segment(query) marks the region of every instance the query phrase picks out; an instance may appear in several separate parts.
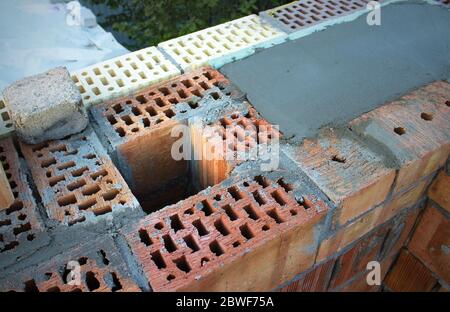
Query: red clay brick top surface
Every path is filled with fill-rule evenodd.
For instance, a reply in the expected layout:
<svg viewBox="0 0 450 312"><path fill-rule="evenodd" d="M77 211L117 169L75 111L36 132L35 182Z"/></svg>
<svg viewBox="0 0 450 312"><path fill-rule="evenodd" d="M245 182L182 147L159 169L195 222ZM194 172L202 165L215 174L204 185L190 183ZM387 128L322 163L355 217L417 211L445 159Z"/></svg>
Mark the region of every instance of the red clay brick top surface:
<svg viewBox="0 0 450 312"><path fill-rule="evenodd" d="M365 9L367 4L371 0L353 0L349 1L345 0L326 0L322 1L297 1L287 5L268 11L269 15L271 16L287 27L290 31L294 31L335 18L356 12L356 11Z"/></svg>
<svg viewBox="0 0 450 312"><path fill-rule="evenodd" d="M364 205L363 211L383 201L387 195L395 176L395 171L384 164L383 158L372 151L357 138L340 130L329 129L321 132L317 138L311 139L305 139L302 145L288 150L288 154L299 163L300 167L312 178L334 203L346 205ZM379 181L383 183L371 192L367 193L367 189Z"/></svg>
<svg viewBox="0 0 450 312"><path fill-rule="evenodd" d="M13 204L8 209L0 211L0 253L13 249L23 241L33 241L37 232L41 232L43 227L39 220L35 202L25 174L21 168L18 156L11 138L7 138L0 141L0 159L11 187L15 200Z"/></svg>
<svg viewBox="0 0 450 312"><path fill-rule="evenodd" d="M135 208L136 200L122 177L101 146L94 132L89 128L82 133L72 136L66 139L46 142L38 145L26 145L21 143L23 153L30 167L34 181L50 218L69 225L85 221L88 214L93 217L109 213L116 209Z"/></svg>
<svg viewBox="0 0 450 312"><path fill-rule="evenodd" d="M292 185L285 183L281 175L275 183L263 175L247 178L229 186L216 185L207 191L200 193L177 204L151 214L125 231L126 236L134 253L142 264L146 277L155 291L173 291L181 289L198 279L206 276L217 268L237 260L246 253L278 236L281 232L299 225L315 223L327 210L325 204L312 195L305 195L299 202L294 198Z"/></svg>
<svg viewBox="0 0 450 312"><path fill-rule="evenodd" d="M196 97L200 98L204 96L205 92L214 87L221 87L230 83L220 72L208 67L204 67L182 75L157 85L152 86L137 94L130 96L114 100L94 107L92 111L96 119L102 119L99 121L113 127L118 137L126 139L135 136L139 136L142 132L173 118L176 114L174 107L177 104L184 102L188 104L184 106L183 111L191 110L197 108L197 103L191 100Z"/></svg>
<svg viewBox="0 0 450 312"><path fill-rule="evenodd" d="M80 245L39 264L30 267L15 274L11 274L4 279L0 281L0 291L41 292L122 292L141 291L136 284L131 278L125 264L118 251L114 245L111 238L104 237L95 241ZM80 284L77 284L75 279L71 279L72 274L76 274L77 270L74 265L79 267Z"/></svg>
<svg viewBox="0 0 450 312"><path fill-rule="evenodd" d="M369 137L373 138L388 148L400 162L404 163L421 158L431 151L438 149L442 146L450 143L450 123L448 122L450 117L450 84L440 81L438 81L410 93L395 101L388 103L381 107L363 115L350 123L350 127L357 132Z"/></svg>

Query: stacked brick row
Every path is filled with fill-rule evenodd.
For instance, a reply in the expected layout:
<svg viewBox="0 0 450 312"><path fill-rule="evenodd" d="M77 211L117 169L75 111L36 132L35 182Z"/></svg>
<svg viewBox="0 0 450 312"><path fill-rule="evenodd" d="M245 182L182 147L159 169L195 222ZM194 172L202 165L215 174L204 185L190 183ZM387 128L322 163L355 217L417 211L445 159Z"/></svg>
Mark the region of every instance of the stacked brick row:
<svg viewBox="0 0 450 312"><path fill-rule="evenodd" d="M320 262L306 272L301 274L287 285L282 286L278 291L287 292L339 291L379 291L382 285L369 285L367 282L367 264L372 261L378 261L380 264L381 281L386 275L390 266L399 252L410 236L420 210L417 208L410 209L399 215L394 219L384 224L347 247L340 253L324 261Z"/></svg>
<svg viewBox="0 0 450 312"><path fill-rule="evenodd" d="M316 270L298 278L298 281L285 287L284 290L308 289L311 280L317 279L324 274L323 268L336 265L326 264L330 261L343 261L347 250L357 245L356 241L361 237L374 238L380 230L409 211L422 207L425 201L427 188L435 177L438 170L444 166L449 155L450 133L448 122L450 115L450 84L443 82L436 82L412 92L397 100L364 115L351 122L348 129L332 130L324 130L317 138L305 140L301 147L289 147L284 150L310 178L319 186L335 205L335 209L331 212L330 231L325 232L316 257ZM409 245L414 247L425 263L435 261L434 272L439 272L444 278L434 278L443 288L448 274L448 257L445 250L448 245L448 216L445 211L434 209L428 204ZM334 290L363 290L376 289L368 286L365 281L366 271L361 266L358 279L346 281L345 286L337 287L331 282L319 289ZM413 251L403 253L398 261L406 263L411 266L411 270L401 267L396 272L395 267L386 279L386 284L396 281L398 277L389 277L393 274L404 274L409 277L413 275L418 262L412 259ZM449 189L442 171L430 189L430 197L445 193ZM370 260L381 261L384 276L389 269L389 261L396 257L396 252L387 259L373 255ZM419 289L398 286L391 290L412 290ZM344 264L344 270L354 267L354 264ZM402 239L402 245L398 245L397 251L408 242ZM446 191L435 191L439 186ZM404 284L414 283L412 279Z"/></svg>
<svg viewBox="0 0 450 312"><path fill-rule="evenodd" d="M384 286L387 291L450 291L450 271L449 267L450 255L449 251L450 243L450 177L445 171L441 171L429 189L428 193L429 201L408 244L402 251L389 273L384 281Z"/></svg>
<svg viewBox="0 0 450 312"><path fill-rule="evenodd" d="M327 205L303 180L285 171L263 174L248 174L224 181L220 184L178 203L151 214L136 224L131 225L123 232L133 253L143 268L144 274L154 291L258 291L271 289L293 277L313 264L317 246L316 237L327 211Z"/></svg>

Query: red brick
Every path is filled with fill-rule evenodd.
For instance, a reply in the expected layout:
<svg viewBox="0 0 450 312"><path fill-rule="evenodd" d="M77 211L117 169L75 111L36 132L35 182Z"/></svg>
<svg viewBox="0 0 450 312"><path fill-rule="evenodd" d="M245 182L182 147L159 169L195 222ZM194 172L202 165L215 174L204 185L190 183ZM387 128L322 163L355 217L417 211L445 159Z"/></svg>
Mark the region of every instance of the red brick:
<svg viewBox="0 0 450 312"><path fill-rule="evenodd" d="M346 285L338 289L339 292L378 292L380 288L380 286L376 285L369 285L367 282L367 274L363 273L364 274L361 274L349 283Z"/></svg>
<svg viewBox="0 0 450 312"><path fill-rule="evenodd" d="M111 146L113 152L117 158L118 164L134 193L139 197L158 190L165 183L188 173L188 162L182 160L178 161L171 158L171 150L173 143L179 139L171 136L171 129L178 124L188 124L182 116L194 112L199 106L198 100L203 97L215 87L222 89L229 85L228 80L219 72L208 67L204 67L177 77L157 85L152 86L137 94L108 102L92 108L91 113L95 122L99 127L99 132ZM237 96L236 90L229 90L231 96ZM221 97L218 90L215 95Z"/></svg>
<svg viewBox="0 0 450 312"><path fill-rule="evenodd" d="M440 206L446 210L450 213L450 176L443 171L441 171L436 178L430 187L428 191L428 196Z"/></svg>
<svg viewBox="0 0 450 312"><path fill-rule="evenodd" d="M385 231L378 231L367 238L360 241L352 248L340 256L337 260L330 285L330 289L336 288L350 280L353 277L359 273L366 271L367 264L372 261L378 261L378 255L381 249L385 235Z"/></svg>
<svg viewBox="0 0 450 312"><path fill-rule="evenodd" d="M414 292L431 291L437 283L437 279L432 274L422 263L409 252L407 250L403 249L400 254L398 259L385 278L384 283L390 290L397 292Z"/></svg>
<svg viewBox="0 0 450 312"><path fill-rule="evenodd" d="M331 257L336 253L368 233L377 226L382 226L373 233L368 235L368 239L375 235L376 236L385 235L389 232L390 233L383 244L383 257L394 257L400 248L402 247L409 235L417 217L418 213L417 209L407 212L405 216L398 214L388 222L383 216L386 207L380 206L346 226L340 229L329 237L321 242L317 256L316 263ZM381 225L385 221L385 224Z"/></svg>
<svg viewBox="0 0 450 312"><path fill-rule="evenodd" d="M120 174L104 151L92 129L88 128L81 133L61 140L50 141L37 145L28 145L21 143L22 152L31 170L33 178L49 217L62 223L69 225L95 219L99 216L113 212L125 211L129 213L140 206Z"/></svg>
<svg viewBox="0 0 450 312"><path fill-rule="evenodd" d="M326 262L319 265L299 279L280 289L281 292L322 292L327 290L328 285L331 274L333 268L335 263L334 259Z"/></svg>
<svg viewBox="0 0 450 312"><path fill-rule="evenodd" d="M239 178L232 184L230 180L206 190L177 204L151 214L138 223L124 231L133 252L137 257L152 288L156 291L216 291L220 290L247 291L270 290L312 266L317 246L316 239L318 222L326 215L326 205L297 181L290 183L282 173L275 172L254 177ZM294 192L302 194L302 199L296 199Z"/></svg>
<svg viewBox="0 0 450 312"><path fill-rule="evenodd" d="M397 214L403 209L407 208L417 203L423 196L427 187L429 184L429 180L422 181L412 188L401 193L396 194L390 202L386 203L381 214L377 223L381 223L385 222L393 217Z"/></svg>
<svg viewBox="0 0 450 312"><path fill-rule="evenodd" d="M382 158L370 150L359 140L348 132L344 132L340 130L329 129L324 131L315 139L306 139L300 147L288 149L288 153L299 165L302 169L338 207L333 218L334 222L341 225L358 216L385 200L388 194L395 177L395 170L386 167Z"/></svg>
<svg viewBox="0 0 450 312"><path fill-rule="evenodd" d="M384 206L380 206L374 209L373 209L363 216L359 218L342 228L335 232L329 237L325 239L320 243L319 250L317 255L316 262L322 261L330 257L334 254L358 239L368 233L374 228L378 225L378 221Z"/></svg>
<svg viewBox="0 0 450 312"><path fill-rule="evenodd" d="M280 137L280 132L264 119L249 105L249 111L247 115L237 111L225 116L214 122L198 127L193 127L192 132L192 143L194 151L197 160L192 162L191 170L194 175L193 179L199 184L199 190L219 183L229 176L229 173L240 163L247 160L256 158L258 154L258 144L276 144Z"/></svg>
<svg viewBox="0 0 450 312"><path fill-rule="evenodd" d="M0 211L0 253L14 249L21 244L34 240L37 234L43 230L43 226L38 216L37 207L30 188L28 184L26 175L20 164L18 155L11 138L7 138L0 141L0 157L5 173L13 192L14 202L8 209Z"/></svg>
<svg viewBox="0 0 450 312"><path fill-rule="evenodd" d="M450 96L450 89L446 83L438 82L410 93L397 101L389 103L354 120L349 124L352 130L381 146L388 151L395 161L399 170L395 188L395 191L405 188L436 170L445 163L450 151L450 127L448 122L450 108L445 104Z"/></svg>
<svg viewBox="0 0 450 312"><path fill-rule="evenodd" d="M426 209L422 217L408 246L409 250L435 273L447 283L450 284L450 220L435 208L429 205Z"/></svg>
<svg viewBox="0 0 450 312"><path fill-rule="evenodd" d="M109 292L113 291L126 292L130 292L141 291L132 279L124 262L113 242L111 238L107 237L103 237L95 241L82 244L37 264L8 275L0 281L0 290L3 292L7 291L32 292L73 292L78 291L87 292L91 291L96 292ZM72 261L76 261L80 266L81 285L69 285L67 279L67 275L71 268L68 264Z"/></svg>

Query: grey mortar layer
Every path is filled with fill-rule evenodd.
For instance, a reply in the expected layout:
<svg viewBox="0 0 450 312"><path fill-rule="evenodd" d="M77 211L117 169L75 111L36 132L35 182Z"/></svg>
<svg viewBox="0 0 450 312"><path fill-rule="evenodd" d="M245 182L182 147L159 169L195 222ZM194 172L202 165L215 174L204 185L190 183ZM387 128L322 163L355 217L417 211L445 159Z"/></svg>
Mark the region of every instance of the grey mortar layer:
<svg viewBox="0 0 450 312"><path fill-rule="evenodd" d="M423 2L414 1L413 3L403 2L387 5L381 9L381 26L368 26L365 14L354 21L333 26L325 30L260 52L245 59L223 66L221 71L247 95L249 100L261 114L273 124L279 125L286 138L295 136L294 141L301 141L303 137L314 136L320 128L326 125L341 125L358 116L402 95L413 89L436 80L450 80L450 10Z"/></svg>

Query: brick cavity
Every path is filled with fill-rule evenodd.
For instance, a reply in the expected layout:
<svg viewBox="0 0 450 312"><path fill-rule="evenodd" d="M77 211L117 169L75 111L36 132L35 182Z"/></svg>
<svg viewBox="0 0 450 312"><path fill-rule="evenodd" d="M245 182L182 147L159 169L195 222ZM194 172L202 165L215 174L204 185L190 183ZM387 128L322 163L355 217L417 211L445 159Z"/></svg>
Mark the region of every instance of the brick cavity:
<svg viewBox="0 0 450 312"><path fill-rule="evenodd" d="M199 190L192 181L191 159L174 160L171 153L172 146L181 137L171 134L174 127L178 125L189 126L192 120L198 117L209 122L213 122L236 111L247 113L249 105L242 101L243 94L236 88L219 72L208 67L204 67L147 89L137 94L93 107L90 111L102 140L108 147L119 168L146 211L150 212L158 209L194 194ZM160 200L156 200L155 193Z"/></svg>

